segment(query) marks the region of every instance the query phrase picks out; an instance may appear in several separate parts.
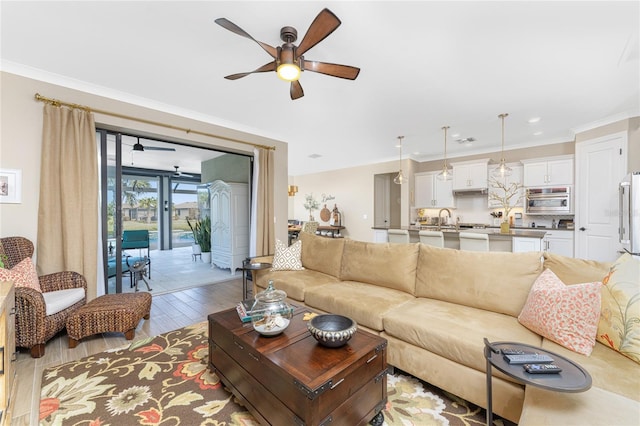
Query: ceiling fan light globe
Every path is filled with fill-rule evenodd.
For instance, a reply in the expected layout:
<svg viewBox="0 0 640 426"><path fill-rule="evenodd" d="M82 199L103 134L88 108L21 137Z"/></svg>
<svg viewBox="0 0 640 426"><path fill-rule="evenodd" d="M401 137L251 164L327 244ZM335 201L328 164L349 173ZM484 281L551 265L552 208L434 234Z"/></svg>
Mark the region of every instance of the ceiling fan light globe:
<svg viewBox="0 0 640 426"><path fill-rule="evenodd" d="M300 68L295 64L289 64L285 63L277 66L277 74L279 78L285 81L291 82L292 81L296 81L299 79L301 72Z"/></svg>

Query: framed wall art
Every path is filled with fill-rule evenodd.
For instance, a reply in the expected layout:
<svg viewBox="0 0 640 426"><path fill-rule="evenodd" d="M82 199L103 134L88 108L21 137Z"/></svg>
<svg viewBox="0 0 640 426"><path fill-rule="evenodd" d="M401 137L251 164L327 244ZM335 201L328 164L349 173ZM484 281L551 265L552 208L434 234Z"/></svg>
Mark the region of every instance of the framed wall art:
<svg viewBox="0 0 640 426"><path fill-rule="evenodd" d="M22 179L22 171L18 169L0 169L0 203L21 203Z"/></svg>

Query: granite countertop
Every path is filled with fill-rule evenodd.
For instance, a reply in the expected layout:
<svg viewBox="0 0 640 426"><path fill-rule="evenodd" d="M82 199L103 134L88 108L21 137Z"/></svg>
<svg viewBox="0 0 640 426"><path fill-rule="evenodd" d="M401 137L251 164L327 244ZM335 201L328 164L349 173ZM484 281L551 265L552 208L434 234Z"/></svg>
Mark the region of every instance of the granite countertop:
<svg viewBox="0 0 640 426"><path fill-rule="evenodd" d="M499 228L469 228L457 229L453 227L442 227L445 238L449 235L457 237L460 232L468 232L473 233L488 234L490 238L498 238L503 237L510 238L514 237L533 238L543 239L548 230L537 230L536 228L524 229L525 228L517 229L511 229L509 233L501 233ZM415 226L410 226L406 227L402 227L399 229L405 229L416 233L422 230L437 230L435 226L431 228ZM390 227L373 227L373 229L384 230L388 230Z"/></svg>

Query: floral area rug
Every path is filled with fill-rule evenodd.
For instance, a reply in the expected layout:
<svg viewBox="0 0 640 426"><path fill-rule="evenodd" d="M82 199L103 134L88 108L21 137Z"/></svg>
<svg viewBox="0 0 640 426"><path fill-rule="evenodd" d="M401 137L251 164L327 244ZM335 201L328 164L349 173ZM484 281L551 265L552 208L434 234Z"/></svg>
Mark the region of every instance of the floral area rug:
<svg viewBox="0 0 640 426"><path fill-rule="evenodd" d="M101 353L45 370L43 374L39 415L40 425L84 425L95 426L118 425L218 425L258 426L258 422L223 386L218 377L207 369L208 357L207 323L203 322L153 337L136 341L127 348ZM388 403L384 411L385 425L480 425L485 423L485 411L406 374L388 375ZM497 418L495 424L500 425L509 423Z"/></svg>

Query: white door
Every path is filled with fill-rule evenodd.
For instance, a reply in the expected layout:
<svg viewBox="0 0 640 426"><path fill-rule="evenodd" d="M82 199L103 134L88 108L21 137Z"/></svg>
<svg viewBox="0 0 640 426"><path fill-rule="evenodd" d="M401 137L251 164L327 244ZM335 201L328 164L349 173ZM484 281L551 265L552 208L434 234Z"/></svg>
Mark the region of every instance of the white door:
<svg viewBox="0 0 640 426"><path fill-rule="evenodd" d="M625 175L627 168L627 132L622 132L582 142L576 144L576 175L575 226L576 230L575 253L578 258L602 261L613 261L618 257L621 246L618 240L618 185Z"/></svg>
<svg viewBox="0 0 640 426"><path fill-rule="evenodd" d="M390 224L390 218L391 214L390 207L390 184L391 180L389 174L378 174L374 176L374 227L388 227Z"/></svg>

